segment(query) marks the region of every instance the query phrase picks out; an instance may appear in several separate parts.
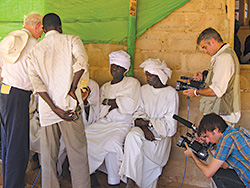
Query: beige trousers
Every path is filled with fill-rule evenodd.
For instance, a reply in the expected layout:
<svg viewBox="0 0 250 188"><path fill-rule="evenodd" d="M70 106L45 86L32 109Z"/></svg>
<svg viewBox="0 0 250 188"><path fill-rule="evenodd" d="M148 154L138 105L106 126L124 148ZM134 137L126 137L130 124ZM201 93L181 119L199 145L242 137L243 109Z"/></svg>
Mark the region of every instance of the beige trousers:
<svg viewBox="0 0 250 188"><path fill-rule="evenodd" d="M68 156L71 172L72 188L91 188L90 181L88 162L87 153L87 144L84 126L82 119L81 111L78 111L79 120L72 122L64 121L54 124L47 126L41 127L41 154L42 176L42 188L60 188L59 182L57 176L57 169L56 167L59 150L60 144L59 140L61 135L65 144Z"/></svg>

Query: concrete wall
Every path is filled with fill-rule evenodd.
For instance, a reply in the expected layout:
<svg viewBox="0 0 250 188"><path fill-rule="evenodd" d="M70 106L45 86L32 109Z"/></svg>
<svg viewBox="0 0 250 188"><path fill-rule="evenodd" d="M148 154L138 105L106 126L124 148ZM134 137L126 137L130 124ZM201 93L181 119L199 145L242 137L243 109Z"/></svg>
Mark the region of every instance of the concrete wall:
<svg viewBox="0 0 250 188"><path fill-rule="evenodd" d="M165 61L169 67L173 70L172 78L167 83L175 88L176 80L182 75L191 76L197 72L208 68L210 64L210 57L199 50L196 45L196 39L201 31L208 27L212 27L220 32L225 42L233 43L234 13L234 0L191 0L182 7L176 10L164 19L147 30L142 36L138 38L136 42L134 74L137 79L143 84L145 83L145 77L139 65L145 60L149 58L159 58ZM113 51L122 49L126 50L125 46L106 44L85 44L89 56L90 70L90 77L94 79L101 85L106 81L110 80L108 54ZM181 182L183 177L185 162L185 158L183 153L184 149L176 147L176 143L181 135L186 134L186 127L178 123L178 133L172 138L172 150L169 162L164 169L160 179L159 184L163 185L172 182ZM250 103L247 99L249 96L249 67L245 64L242 68L242 81L241 85L242 93L242 118L239 124L246 126L248 119L247 114L250 109ZM189 108L189 120L197 124L201 118L201 114L199 111L199 97L195 98L190 101L190 106L188 109L186 97L180 92L179 94L180 100L180 108L179 115L186 118ZM195 166L189 158L187 166L187 172L185 182L186 183L203 187L208 187L209 181Z"/></svg>

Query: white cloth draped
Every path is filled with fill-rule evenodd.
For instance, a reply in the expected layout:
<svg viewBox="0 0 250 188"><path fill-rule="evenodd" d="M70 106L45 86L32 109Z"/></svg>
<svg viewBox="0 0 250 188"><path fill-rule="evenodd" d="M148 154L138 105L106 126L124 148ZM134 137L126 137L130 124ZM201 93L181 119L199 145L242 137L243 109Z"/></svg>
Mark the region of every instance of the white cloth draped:
<svg viewBox="0 0 250 188"><path fill-rule="evenodd" d="M111 152L116 154L120 164L123 157L123 144L125 137L131 126L131 122L132 114L135 112L139 105L140 91L140 85L139 81L134 78L130 77L124 77L122 81L116 84L111 84L111 82L106 83L101 87L100 94L100 99L101 103L105 98L112 99L116 99L117 106L119 107L108 112L109 106L101 104L100 115L100 119L95 123L88 126L85 131L86 133L88 145L88 158L89 162L90 174L91 174L100 167L103 162L106 155Z"/></svg>
<svg viewBox="0 0 250 188"><path fill-rule="evenodd" d="M133 179L139 187L149 188L150 187L156 187L156 182L168 160L170 152L171 146L171 137L176 133L177 127L177 122L172 118L173 114L177 114L179 106L179 99L178 94L175 89L169 86L164 88L160 88L156 89L151 86L147 84L141 87L141 101L139 110L136 113L133 118L135 119L141 117L149 120L152 125L151 129L155 137L161 138L161 140L152 142L145 139L143 131L138 127L134 127L128 134L125 141L123 161L120 170L120 174L123 180L126 181L126 177Z"/></svg>

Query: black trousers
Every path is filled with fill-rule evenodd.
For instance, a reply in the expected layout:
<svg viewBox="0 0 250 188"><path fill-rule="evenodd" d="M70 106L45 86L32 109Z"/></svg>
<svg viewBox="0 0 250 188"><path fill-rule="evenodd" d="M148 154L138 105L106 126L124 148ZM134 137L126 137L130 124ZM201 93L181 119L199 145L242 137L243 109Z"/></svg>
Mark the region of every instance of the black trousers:
<svg viewBox="0 0 250 188"><path fill-rule="evenodd" d="M29 155L29 106L30 96L31 92L12 87L11 88L9 94L0 93L0 105L1 127L1 133L2 155L2 162L3 184L4 188L24 188L24 178L28 163Z"/></svg>
<svg viewBox="0 0 250 188"><path fill-rule="evenodd" d="M212 177L215 182L217 186L217 188L243 188L247 187L245 185L238 176L234 169L226 169L220 168L214 175L213 177Z"/></svg>

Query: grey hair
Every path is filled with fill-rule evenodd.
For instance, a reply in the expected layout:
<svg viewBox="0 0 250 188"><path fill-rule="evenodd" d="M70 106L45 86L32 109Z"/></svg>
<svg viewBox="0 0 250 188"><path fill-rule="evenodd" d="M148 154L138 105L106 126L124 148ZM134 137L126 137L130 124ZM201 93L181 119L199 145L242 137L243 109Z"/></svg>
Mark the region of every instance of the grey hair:
<svg viewBox="0 0 250 188"><path fill-rule="evenodd" d="M36 25L42 22L42 16L40 14L36 13L30 13L32 14L27 14L29 15L25 16L24 21L24 26L27 26L28 25L34 28Z"/></svg>
<svg viewBox="0 0 250 188"><path fill-rule="evenodd" d="M213 38L218 42L223 42L223 41L220 34L214 29L210 27L211 28L208 28L203 31L202 32L199 36L197 40L197 44L200 45L201 41L203 40L208 43L209 43L209 41Z"/></svg>

